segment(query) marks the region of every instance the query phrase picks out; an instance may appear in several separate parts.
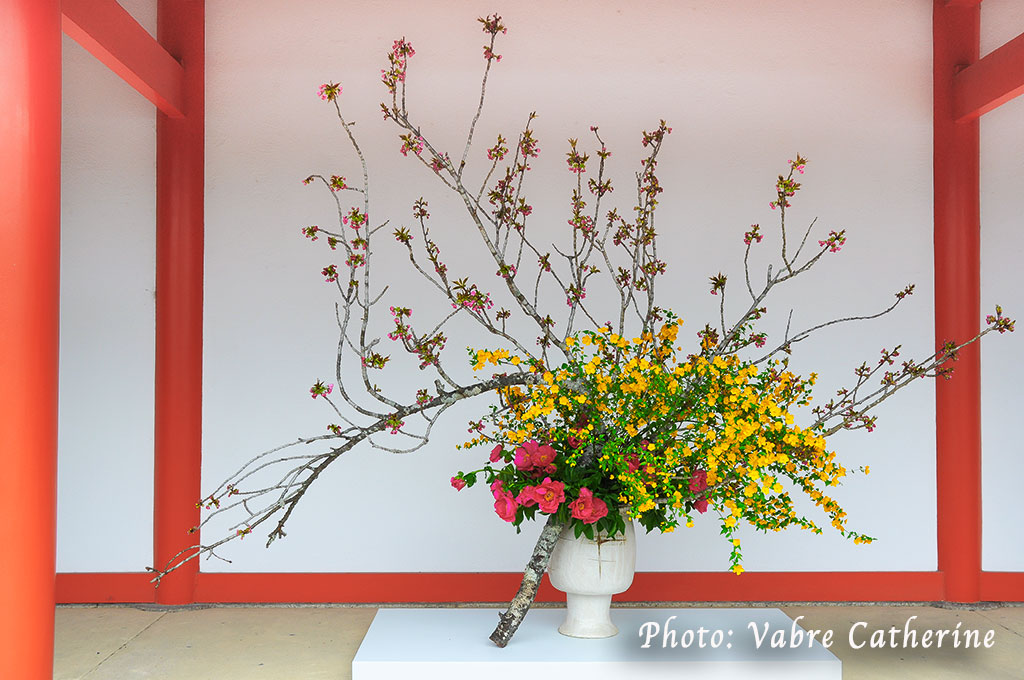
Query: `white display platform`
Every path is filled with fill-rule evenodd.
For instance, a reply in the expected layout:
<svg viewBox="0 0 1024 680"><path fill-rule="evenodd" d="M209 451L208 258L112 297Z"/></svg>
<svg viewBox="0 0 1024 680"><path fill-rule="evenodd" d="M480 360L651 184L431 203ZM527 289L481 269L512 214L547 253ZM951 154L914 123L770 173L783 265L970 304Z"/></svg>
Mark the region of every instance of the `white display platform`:
<svg viewBox="0 0 1024 680"><path fill-rule="evenodd" d="M498 620L498 609L379 609L352 663L352 680L470 680L521 680L526 677L583 678L590 680L679 680L686 677L709 680L842 680L841 661L816 641L808 647L806 634L800 647L771 647L772 634L782 629L788 646L803 630L779 609L614 609L611 616L621 632L615 638L584 640L565 637L556 631L565 614L564 609L533 609L507 647L499 650L488 638ZM762 634L767 623L768 631L758 648L751 624ZM699 648L699 631L703 627L705 648ZM655 629L649 622L657 625L657 634L648 640L647 634ZM680 644L689 637L692 642L684 650Z"/></svg>

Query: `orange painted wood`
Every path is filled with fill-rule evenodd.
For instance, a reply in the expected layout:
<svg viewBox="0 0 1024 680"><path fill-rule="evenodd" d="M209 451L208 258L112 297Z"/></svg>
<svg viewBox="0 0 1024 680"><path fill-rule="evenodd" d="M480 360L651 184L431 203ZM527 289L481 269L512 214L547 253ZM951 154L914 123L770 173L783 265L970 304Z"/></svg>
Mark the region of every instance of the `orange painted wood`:
<svg viewBox="0 0 1024 680"><path fill-rule="evenodd" d="M979 133L977 121L956 123L953 113L954 77L958 70L979 60L980 12L978 7L951 7L941 0L935 0L933 15L934 122L933 143L935 315L936 347L947 341L963 342L978 333L980 320L980 266ZM976 344L962 350L951 379L936 381L937 535L938 569L945 574L946 591L943 600L971 603L979 599L982 531L981 470L980 350Z"/></svg>
<svg viewBox="0 0 1024 680"><path fill-rule="evenodd" d="M0 4L0 459L4 463L0 481L0 517L4 517L2 567L0 571L0 679L34 680L51 679L54 635L59 317L61 70L60 0L3 0Z"/></svg>
<svg viewBox="0 0 1024 680"><path fill-rule="evenodd" d="M725 602L763 601L929 601L940 599L943 588L943 575L938 572L751 572L738 575L728 572L696 573L673 573L657 572L638 574L631 589L618 597L619 601L702 601Z"/></svg>
<svg viewBox="0 0 1024 680"><path fill-rule="evenodd" d="M398 603L507 602L515 593L523 576L518 573L264 574L230 574L200 573L196 594L196 602L303 602ZM630 589L614 599L621 602L664 601L726 602L760 600L785 601L929 601L941 598L943 576L936 572L805 572L767 573L748 572L738 576L729 572L713 573L651 573L638 573ZM545 576L538 594L538 602L564 602L564 595L552 588Z"/></svg>
<svg viewBox="0 0 1024 680"><path fill-rule="evenodd" d="M983 572L981 576L981 601L1000 602L1024 602L1024 572Z"/></svg>
<svg viewBox="0 0 1024 680"><path fill-rule="evenodd" d="M56 579L57 602L64 604L110 603L154 603L156 598L156 590L150 582L152 575L148 573L59 573Z"/></svg>
<svg viewBox="0 0 1024 680"><path fill-rule="evenodd" d="M367 603L379 602L396 603L495 602L511 598L518 589L522 573L289 573L268 574L260 573L200 573L196 593L196 602L288 602L309 603L332 602ZM542 601L551 600L556 593L545 577L538 598Z"/></svg>
<svg viewBox="0 0 1024 680"><path fill-rule="evenodd" d="M63 31L154 104L161 111L173 117L182 117L184 108L184 69L116 0L61 0Z"/></svg>
<svg viewBox="0 0 1024 680"><path fill-rule="evenodd" d="M201 474L204 203L204 63L204 2L200 0L160 0L158 4L159 41L185 68L184 86L185 116L177 119L159 111L157 115L156 284L154 482L154 566L162 569L180 551L194 544L197 537L186 532L198 523ZM190 604L199 562L194 561L166 577L156 595L161 604Z"/></svg>
<svg viewBox="0 0 1024 680"><path fill-rule="evenodd" d="M523 576L519 573L199 573L194 601L213 603L384 603L388 604L506 602L514 595ZM798 601L854 602L859 601L934 601L942 598L943 574L936 572L747 572L740 576L727 572L650 572L637 574L631 589L615 598L618 602L670 601L695 602ZM147 573L118 574L58 574L58 594L61 602L153 602L153 590ZM564 595L553 589L545 576L538 595L538 602L564 602ZM1004 591L1001 600L1011 600Z"/></svg>
<svg viewBox="0 0 1024 680"><path fill-rule="evenodd" d="M1021 34L958 73L954 78L953 116L959 122L971 121L1024 93L1024 34Z"/></svg>

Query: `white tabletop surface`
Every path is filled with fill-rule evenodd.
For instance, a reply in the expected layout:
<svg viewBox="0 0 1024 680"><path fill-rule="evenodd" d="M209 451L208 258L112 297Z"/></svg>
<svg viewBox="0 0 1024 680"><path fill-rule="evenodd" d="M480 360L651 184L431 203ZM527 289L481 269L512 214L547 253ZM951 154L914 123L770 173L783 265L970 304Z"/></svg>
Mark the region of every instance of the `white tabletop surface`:
<svg viewBox="0 0 1024 680"><path fill-rule="evenodd" d="M594 640L569 639L556 631L565 614L561 609L533 609L507 647L500 650L488 638L498 620L498 609L383 609L379 610L353 662L353 680L375 680L408 674L414 667L419 678L489 677L493 679L550 668L569 670L565 664L592 672L596 667L627 674L607 677L682 677L679 672L699 672L702 680L717 678L841 678L841 664L833 654L816 642L808 647L806 633L800 646L792 646L803 630L780 610L763 608L661 609L613 609L612 617L620 632L616 637ZM785 647L772 646L772 640L785 642ZM753 628L763 637L759 647ZM704 647L699 647L702 627Z"/></svg>

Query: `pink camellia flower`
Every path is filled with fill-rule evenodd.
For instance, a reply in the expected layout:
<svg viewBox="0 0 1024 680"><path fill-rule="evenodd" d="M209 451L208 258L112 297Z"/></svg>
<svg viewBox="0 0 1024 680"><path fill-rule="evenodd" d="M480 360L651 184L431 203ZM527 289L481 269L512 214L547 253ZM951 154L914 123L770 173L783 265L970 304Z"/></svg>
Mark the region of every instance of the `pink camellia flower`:
<svg viewBox="0 0 1024 680"><path fill-rule="evenodd" d="M507 522L514 522L518 505L516 500L511 493L503 491L500 494L496 493L494 507L496 514L502 519Z"/></svg>
<svg viewBox="0 0 1024 680"><path fill-rule="evenodd" d="M694 500L694 507L702 514L706 512L708 508L708 502L706 498L702 497Z"/></svg>
<svg viewBox="0 0 1024 680"><path fill-rule="evenodd" d="M699 493L708 488L707 479L707 473L703 470L696 470L691 476L689 484L689 490L695 493Z"/></svg>
<svg viewBox="0 0 1024 680"><path fill-rule="evenodd" d="M490 487L492 494L496 499L503 493L508 493L505 492L502 480L498 479L491 483Z"/></svg>
<svg viewBox="0 0 1024 680"><path fill-rule="evenodd" d="M526 507L531 507L537 504L537 499L535 495L535 488L532 486L526 486L521 490L516 498L517 503Z"/></svg>
<svg viewBox="0 0 1024 680"><path fill-rule="evenodd" d="M539 445L531 457L534 467L547 467L552 464L557 454L551 446L547 445Z"/></svg>
<svg viewBox="0 0 1024 680"><path fill-rule="evenodd" d="M593 524L608 514L608 508L606 502L593 496L593 493L588 489L584 487L580 489L578 498L569 505L571 516L582 521L585 524Z"/></svg>
<svg viewBox="0 0 1024 680"><path fill-rule="evenodd" d="M534 450L538 444L532 441L530 442L525 442L524 445L516 448L514 456L514 463L517 469L522 470L527 470L532 469L533 465L530 448L528 448L532 443Z"/></svg>
<svg viewBox="0 0 1024 680"><path fill-rule="evenodd" d="M542 513L554 513L565 499L564 490L564 483L559 481L553 481L547 476L542 482L534 486L528 486L524 488L516 499L518 503L527 507L537 504Z"/></svg>
<svg viewBox="0 0 1024 680"><path fill-rule="evenodd" d="M465 488L467 483L464 479L457 477L451 477L451 486L458 490Z"/></svg>
<svg viewBox="0 0 1024 680"><path fill-rule="evenodd" d="M503 448L501 444L497 444L492 450L489 457L490 462L498 462L503 456Z"/></svg>
<svg viewBox="0 0 1024 680"><path fill-rule="evenodd" d="M629 472L634 473L640 469L640 464L638 455L634 452L632 452L626 456L626 460Z"/></svg>
<svg viewBox="0 0 1024 680"><path fill-rule="evenodd" d="M569 447L574 449L580 446L582 442L580 439L570 434L567 438L567 444Z"/></svg>
<svg viewBox="0 0 1024 680"><path fill-rule="evenodd" d="M514 461L517 468L524 471L535 468L546 468L551 465L556 456L555 450L551 447L547 445L542 445L532 439L516 449Z"/></svg>

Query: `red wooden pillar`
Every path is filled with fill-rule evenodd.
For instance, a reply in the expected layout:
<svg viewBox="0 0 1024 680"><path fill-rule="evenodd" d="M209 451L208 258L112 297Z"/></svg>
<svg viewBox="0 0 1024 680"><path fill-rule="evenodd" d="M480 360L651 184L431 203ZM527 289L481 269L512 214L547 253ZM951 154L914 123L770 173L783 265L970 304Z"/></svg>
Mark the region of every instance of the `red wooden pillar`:
<svg viewBox="0 0 1024 680"><path fill-rule="evenodd" d="M935 0L933 13L934 73L934 245L936 342L967 340L978 332L980 315L979 133L977 120L957 123L954 117L954 75L979 59L980 11L977 3L950 3L945 0ZM980 590L982 518L981 483L980 353L977 344L962 350L951 380L937 380L936 391L937 443L938 569L944 573L946 601L978 602Z"/></svg>
<svg viewBox="0 0 1024 680"><path fill-rule="evenodd" d="M198 523L199 512L195 505L200 497L202 357L204 180L204 69L205 17L203 0L158 0L158 42L184 66L184 118L172 118L162 112L157 114L157 223L156 316L154 554L155 564L159 569L181 551L196 542L197 535L187 535L187 530ZM157 601L164 604L187 604L193 601L198 562L194 561L165 578L157 592Z"/></svg>
<svg viewBox="0 0 1024 680"><path fill-rule="evenodd" d="M58 375L61 86L61 17L59 0L5 0L0 3L0 462L0 515L3 519L4 562L0 571L0 677L24 680L52 679L55 585L57 405Z"/></svg>

